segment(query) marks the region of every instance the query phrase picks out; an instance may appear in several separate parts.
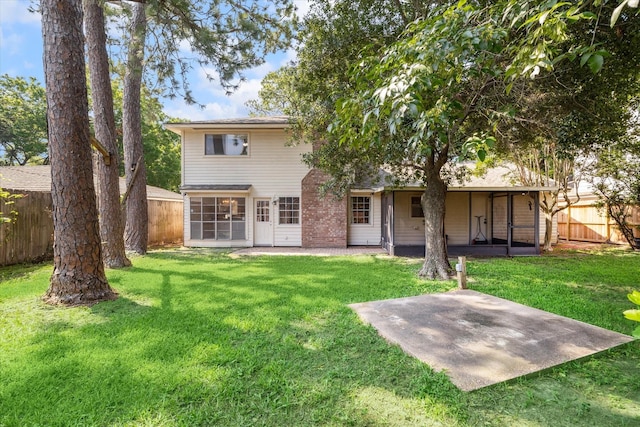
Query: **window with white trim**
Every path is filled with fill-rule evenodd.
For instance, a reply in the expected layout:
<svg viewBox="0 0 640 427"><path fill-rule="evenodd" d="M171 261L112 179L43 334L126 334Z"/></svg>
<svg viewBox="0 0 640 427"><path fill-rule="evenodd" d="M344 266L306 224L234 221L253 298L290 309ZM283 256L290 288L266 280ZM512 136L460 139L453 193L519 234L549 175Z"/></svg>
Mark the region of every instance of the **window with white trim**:
<svg viewBox="0 0 640 427"><path fill-rule="evenodd" d="M279 224L300 224L300 197L279 197L279 209Z"/></svg>
<svg viewBox="0 0 640 427"><path fill-rule="evenodd" d="M204 149L205 155L243 156L248 154L248 149L249 147L247 134L205 134L205 144Z"/></svg>
<svg viewBox="0 0 640 427"><path fill-rule="evenodd" d="M412 196L411 199L411 217L414 218L424 218L424 214L421 203L421 197L419 196Z"/></svg>
<svg viewBox="0 0 640 427"><path fill-rule="evenodd" d="M246 222L245 218L246 210L246 199L242 197L192 197L190 200L190 227L192 240L246 240L246 235L245 228Z"/></svg>
<svg viewBox="0 0 640 427"><path fill-rule="evenodd" d="M351 224L371 224L371 198L368 196L351 196Z"/></svg>

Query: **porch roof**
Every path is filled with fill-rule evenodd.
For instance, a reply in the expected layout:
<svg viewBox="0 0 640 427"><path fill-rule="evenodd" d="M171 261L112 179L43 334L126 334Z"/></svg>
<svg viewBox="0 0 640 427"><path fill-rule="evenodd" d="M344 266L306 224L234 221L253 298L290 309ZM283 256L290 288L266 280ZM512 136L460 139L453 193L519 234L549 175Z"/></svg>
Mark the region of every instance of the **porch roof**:
<svg viewBox="0 0 640 427"><path fill-rule="evenodd" d="M519 192L525 192L552 191L557 189L557 186L552 185L526 186L520 184L518 180L514 178L513 170L507 166L502 165L488 169L482 176L470 175L463 183L457 182L448 186L448 191L455 192L502 192L506 191ZM351 191L364 191L366 190L375 192L388 191L422 191L425 187L418 182L408 183L407 185L400 187L385 184L390 174L381 170L377 178L378 185L367 182L357 186Z"/></svg>

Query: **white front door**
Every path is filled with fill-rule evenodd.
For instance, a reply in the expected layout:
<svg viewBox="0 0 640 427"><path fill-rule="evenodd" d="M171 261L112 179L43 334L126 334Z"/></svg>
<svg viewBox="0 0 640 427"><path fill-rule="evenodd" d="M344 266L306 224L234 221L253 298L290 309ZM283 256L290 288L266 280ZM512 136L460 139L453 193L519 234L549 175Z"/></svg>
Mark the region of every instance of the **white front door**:
<svg viewBox="0 0 640 427"><path fill-rule="evenodd" d="M254 240L254 246L273 246L273 230L272 226L271 203L271 199L255 199L255 203Z"/></svg>

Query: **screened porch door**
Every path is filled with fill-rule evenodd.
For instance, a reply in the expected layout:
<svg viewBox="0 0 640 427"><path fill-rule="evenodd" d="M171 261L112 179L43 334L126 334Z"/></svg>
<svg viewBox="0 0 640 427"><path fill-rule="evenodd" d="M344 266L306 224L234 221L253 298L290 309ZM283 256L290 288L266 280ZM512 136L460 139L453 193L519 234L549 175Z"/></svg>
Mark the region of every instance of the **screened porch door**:
<svg viewBox="0 0 640 427"><path fill-rule="evenodd" d="M539 253L539 231L538 197L537 193L524 193L511 192L507 193L494 193L492 199L492 245L506 245L508 255L526 255Z"/></svg>
<svg viewBox="0 0 640 427"><path fill-rule="evenodd" d="M254 246L273 246L273 230L271 208L271 199L255 199L255 205L254 214L255 218L254 225Z"/></svg>

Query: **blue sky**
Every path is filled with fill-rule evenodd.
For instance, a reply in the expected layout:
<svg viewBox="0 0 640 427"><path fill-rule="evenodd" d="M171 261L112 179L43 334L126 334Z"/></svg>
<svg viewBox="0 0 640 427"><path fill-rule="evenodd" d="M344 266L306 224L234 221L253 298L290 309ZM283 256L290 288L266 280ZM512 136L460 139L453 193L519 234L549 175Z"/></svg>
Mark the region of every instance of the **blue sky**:
<svg viewBox="0 0 640 427"><path fill-rule="evenodd" d="M204 120L241 117L249 114L244 104L249 100L256 98L262 78L269 72L277 69L295 57L293 51L289 51L270 56L262 66L244 72L247 79L233 95L226 96L224 90L215 82L211 83L207 81L202 70L195 69L188 80L199 103L206 105L204 109L186 104L179 99L163 100L165 113L172 117L190 120ZM0 0L0 75L7 74L11 76L34 77L44 85L40 15L28 12L31 0ZM308 0L294 0L300 12L306 11L308 7Z"/></svg>

